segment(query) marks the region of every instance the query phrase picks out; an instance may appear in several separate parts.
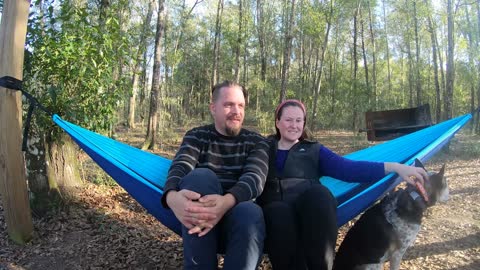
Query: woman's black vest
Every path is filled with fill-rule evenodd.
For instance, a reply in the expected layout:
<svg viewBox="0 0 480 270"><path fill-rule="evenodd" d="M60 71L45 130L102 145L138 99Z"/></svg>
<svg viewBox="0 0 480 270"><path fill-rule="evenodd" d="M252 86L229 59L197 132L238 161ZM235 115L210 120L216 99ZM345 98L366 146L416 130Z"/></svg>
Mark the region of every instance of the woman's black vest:
<svg viewBox="0 0 480 270"><path fill-rule="evenodd" d="M257 202L261 205L280 200L289 202L295 199L299 195L308 189L312 184L320 184L319 179L322 176L319 172L319 150L322 145L317 142L303 140L296 144L290 149L282 172L277 172L275 165L278 141L273 139L270 142L269 165L269 170L267 180L263 191Z"/></svg>

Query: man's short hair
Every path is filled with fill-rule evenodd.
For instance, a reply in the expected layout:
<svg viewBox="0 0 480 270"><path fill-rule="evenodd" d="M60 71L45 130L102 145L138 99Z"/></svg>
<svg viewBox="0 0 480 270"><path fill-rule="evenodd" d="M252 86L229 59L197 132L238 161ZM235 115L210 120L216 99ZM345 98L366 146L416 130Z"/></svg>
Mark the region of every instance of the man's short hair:
<svg viewBox="0 0 480 270"><path fill-rule="evenodd" d="M245 101L247 101L248 95L246 88L238 83L232 81L226 80L222 82L217 84L212 87L212 102L216 102L218 99L220 92L221 88L226 87L239 87L242 91Z"/></svg>

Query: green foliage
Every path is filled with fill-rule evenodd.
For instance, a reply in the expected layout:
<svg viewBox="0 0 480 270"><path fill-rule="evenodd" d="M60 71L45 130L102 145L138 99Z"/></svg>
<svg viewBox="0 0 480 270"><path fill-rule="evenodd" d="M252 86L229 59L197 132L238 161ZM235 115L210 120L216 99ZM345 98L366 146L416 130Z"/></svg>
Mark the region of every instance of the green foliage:
<svg viewBox="0 0 480 270"><path fill-rule="evenodd" d="M110 129L117 104L123 95L125 81L120 78L115 79L115 73L122 67L118 67L119 60L125 55L128 45L121 35L120 27L117 19L112 16L106 18L103 23L96 23L92 21L90 11L85 7L74 6L66 3L56 12L51 5L43 16L36 14L29 19L29 33L27 39L28 56L26 61L25 74L27 89L39 98L40 102L51 111L67 119L93 130L100 131ZM43 121L43 127L52 131L48 121ZM54 137L57 132L53 130Z"/></svg>
<svg viewBox="0 0 480 270"><path fill-rule="evenodd" d="M95 171L93 176L92 183L93 183L97 185L108 186L110 187L117 186L117 183L107 174L102 170L99 168L96 170Z"/></svg>

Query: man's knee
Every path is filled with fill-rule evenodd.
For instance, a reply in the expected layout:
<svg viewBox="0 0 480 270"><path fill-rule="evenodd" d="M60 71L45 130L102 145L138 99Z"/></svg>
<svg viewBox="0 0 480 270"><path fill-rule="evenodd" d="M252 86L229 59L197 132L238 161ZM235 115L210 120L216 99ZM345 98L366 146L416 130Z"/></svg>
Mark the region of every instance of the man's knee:
<svg viewBox="0 0 480 270"><path fill-rule="evenodd" d="M180 189L186 189L200 193L202 196L210 194L221 194L223 193L221 185L217 176L212 170L205 168L196 168L188 174L181 179L179 185Z"/></svg>
<svg viewBox="0 0 480 270"><path fill-rule="evenodd" d="M243 231L246 233L253 233L257 234L260 233L264 238L265 232L265 225L263 213L261 207L250 201L242 202L238 204L233 208L229 214L230 223L235 223L231 225L236 227L235 231Z"/></svg>

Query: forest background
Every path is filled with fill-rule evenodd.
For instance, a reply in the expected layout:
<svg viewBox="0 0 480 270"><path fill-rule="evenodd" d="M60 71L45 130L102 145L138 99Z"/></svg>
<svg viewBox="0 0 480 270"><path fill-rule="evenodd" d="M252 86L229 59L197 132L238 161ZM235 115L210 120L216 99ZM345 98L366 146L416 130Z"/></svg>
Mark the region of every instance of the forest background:
<svg viewBox="0 0 480 270"><path fill-rule="evenodd" d="M217 82L229 79L244 84L249 91L246 124L265 134L273 131L273 110L281 99L298 98L305 102L309 112L309 126L313 131L321 129L342 129L354 131L364 127L364 112L412 107L427 103L432 107L432 119L437 122L472 111L480 105L480 2L473 0L418 1L364 0L329 1L285 0L272 1L258 0L137 0L67 0L61 1L37 0L31 2L25 50L23 86L49 110L76 124L113 137L119 125L133 130L136 126L145 126L143 149L154 149L170 143L176 127L188 127L210 122L208 107L211 87ZM30 197L34 213L40 215L53 204L73 194L82 181L78 163L78 151L67 136L57 128L45 114L37 113L31 126L26 157ZM477 113L469 128L470 132L480 133L479 119ZM0 1L0 11L3 12L4 1Z"/></svg>

